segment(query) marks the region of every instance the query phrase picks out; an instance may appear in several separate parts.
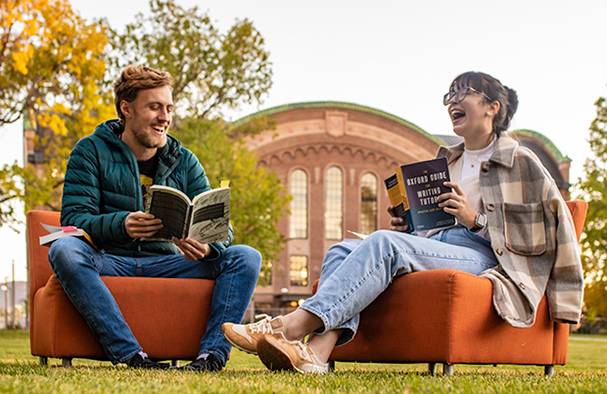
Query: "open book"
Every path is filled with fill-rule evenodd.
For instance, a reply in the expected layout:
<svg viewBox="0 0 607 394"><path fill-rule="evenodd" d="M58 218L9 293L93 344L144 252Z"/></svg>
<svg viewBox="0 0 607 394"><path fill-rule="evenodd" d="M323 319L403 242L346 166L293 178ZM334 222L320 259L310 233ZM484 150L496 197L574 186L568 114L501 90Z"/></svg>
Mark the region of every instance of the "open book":
<svg viewBox="0 0 607 394"><path fill-rule="evenodd" d="M409 226L409 231L426 231L432 229L449 227L455 225L456 221L454 216L445 212L437 203L438 195L452 191L442 183L450 180L447 161L444 157L400 166L394 175L388 178L384 182L388 191L389 198L395 215L403 217Z"/></svg>
<svg viewBox="0 0 607 394"><path fill-rule="evenodd" d="M209 190L198 195L191 200L181 191L171 187L159 185L152 185L149 190L146 211L161 219L164 227L155 234L150 240L170 240L174 237L179 239L189 237L203 243L209 243L228 239L229 218L230 210L230 188L225 187Z"/></svg>

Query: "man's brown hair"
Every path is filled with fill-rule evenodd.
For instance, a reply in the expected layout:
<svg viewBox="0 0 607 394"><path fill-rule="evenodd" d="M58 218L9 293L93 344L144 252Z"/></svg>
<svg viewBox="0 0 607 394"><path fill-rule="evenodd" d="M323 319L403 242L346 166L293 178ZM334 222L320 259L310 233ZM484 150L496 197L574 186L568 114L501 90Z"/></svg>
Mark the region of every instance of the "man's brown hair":
<svg viewBox="0 0 607 394"><path fill-rule="evenodd" d="M140 90L151 89L166 86L172 87L172 77L168 72L158 70L142 65L129 65L123 69L119 78L114 82L115 104L117 113L120 119L124 121L125 117L120 108L121 101L124 100L130 103L136 99L137 95Z"/></svg>

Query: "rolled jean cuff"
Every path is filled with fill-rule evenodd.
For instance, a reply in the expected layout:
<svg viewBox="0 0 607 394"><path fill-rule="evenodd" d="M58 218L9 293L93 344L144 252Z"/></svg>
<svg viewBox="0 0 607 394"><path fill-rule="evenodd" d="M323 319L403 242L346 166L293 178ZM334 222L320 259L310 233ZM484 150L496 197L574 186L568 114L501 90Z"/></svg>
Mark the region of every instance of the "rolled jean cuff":
<svg viewBox="0 0 607 394"><path fill-rule="evenodd" d="M340 326L332 327L328 319L323 313L318 311L304 302L300 307L301 309L306 311L314 315L318 318L323 322L323 327L313 332L317 335L323 335L332 330L342 330L342 331L336 343L336 347L337 346L343 345L351 341L356 333L356 330L348 325L349 324L344 324Z"/></svg>
<svg viewBox="0 0 607 394"><path fill-rule="evenodd" d="M211 354L221 361L224 367L225 367L229 358L229 354L227 357L221 352L216 351L212 350L202 350L204 351L200 351L196 358L196 359L200 358L203 354L207 354L211 355Z"/></svg>
<svg viewBox="0 0 607 394"><path fill-rule="evenodd" d="M113 364L122 363L126 363L137 354L143 351L143 349L139 348L139 349L135 351L128 354L128 355L117 360L111 360Z"/></svg>
<svg viewBox="0 0 607 394"><path fill-rule="evenodd" d="M339 346L344 345L350 342L354 337L356 333L352 328L348 327L343 327L339 328L335 328L337 329L341 329L342 331L337 341L335 346Z"/></svg>

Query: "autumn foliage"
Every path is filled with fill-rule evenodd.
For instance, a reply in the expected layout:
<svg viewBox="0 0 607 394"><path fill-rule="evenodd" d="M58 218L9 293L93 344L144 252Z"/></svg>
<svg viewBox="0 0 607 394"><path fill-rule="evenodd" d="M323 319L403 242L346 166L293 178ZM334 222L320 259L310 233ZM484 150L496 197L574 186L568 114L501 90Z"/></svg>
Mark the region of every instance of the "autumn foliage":
<svg viewBox="0 0 607 394"><path fill-rule="evenodd" d="M584 233L581 240L582 250L582 257L586 281L585 298L584 296L586 316L591 320L597 317L607 318L607 99L601 96L596 102L596 116L590 127L589 142L593 157L586 160L584 167L585 178L577 186L579 191L589 204Z"/></svg>
<svg viewBox="0 0 607 394"><path fill-rule="evenodd" d="M0 171L0 202L15 197L21 198L28 209L39 206L55 209L60 208L60 192L67 158L74 143L83 136L89 133L100 120L114 116L108 92L103 83L106 68L103 54L108 44L107 26L100 22L88 23L73 11L67 0L9 0L2 2L0 32L0 125L12 122L24 115L28 128L34 132L35 151L41 159L38 167L28 166L21 168L15 164ZM0 223L11 219L4 207L0 207Z"/></svg>
<svg viewBox="0 0 607 394"><path fill-rule="evenodd" d="M195 8L183 8L173 0L151 0L149 14L140 13L122 32L113 31L104 21L86 21L73 10L68 0L0 0L1 13L0 32L0 126L24 118L26 130L33 135L34 153L25 167L14 164L0 167L0 225L12 223L16 218L11 200L22 199L27 210L37 207L59 210L61 206L61 192L67 160L74 145L79 139L93 132L96 124L115 117L111 83L122 67L130 63L141 63L169 71L175 79L174 96L180 118L174 121L173 132L199 156L211 180L231 178L233 187L241 186L247 189L234 191L235 202L233 212L236 241L249 243L270 259L285 243L276 226L279 218L286 213L288 201L280 179L257 165L257 158L239 141L250 129L234 129L220 118L223 109L235 108L244 103L258 103L271 86L272 71L263 37L248 20L238 20L223 33L213 24L209 16Z"/></svg>

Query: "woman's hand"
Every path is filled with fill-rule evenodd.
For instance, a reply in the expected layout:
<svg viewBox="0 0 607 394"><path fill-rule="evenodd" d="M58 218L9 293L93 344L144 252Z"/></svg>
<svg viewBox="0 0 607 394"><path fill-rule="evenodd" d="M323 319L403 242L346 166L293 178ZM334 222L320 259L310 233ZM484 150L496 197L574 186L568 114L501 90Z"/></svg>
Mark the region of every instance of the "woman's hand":
<svg viewBox="0 0 607 394"><path fill-rule="evenodd" d="M477 212L469 206L467 198L459 185L453 182L448 181L443 184L448 187L452 188L452 192L444 193L440 195L437 199L439 203L438 206L442 208L447 213L454 215L459 223L463 225L469 229L473 227L474 225Z"/></svg>
<svg viewBox="0 0 607 394"><path fill-rule="evenodd" d="M404 218L400 217L394 215L393 207L392 206L388 206L387 210L391 217L390 224L390 230L395 231L404 232L408 232L409 228L409 227Z"/></svg>
<svg viewBox="0 0 607 394"><path fill-rule="evenodd" d="M173 241L180 250L181 250L188 260L200 260L211 255L212 251L210 246L206 243L204 244L199 242L194 239L190 238L186 238L180 239L174 238Z"/></svg>

